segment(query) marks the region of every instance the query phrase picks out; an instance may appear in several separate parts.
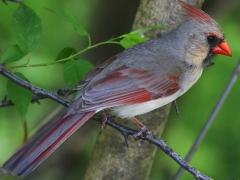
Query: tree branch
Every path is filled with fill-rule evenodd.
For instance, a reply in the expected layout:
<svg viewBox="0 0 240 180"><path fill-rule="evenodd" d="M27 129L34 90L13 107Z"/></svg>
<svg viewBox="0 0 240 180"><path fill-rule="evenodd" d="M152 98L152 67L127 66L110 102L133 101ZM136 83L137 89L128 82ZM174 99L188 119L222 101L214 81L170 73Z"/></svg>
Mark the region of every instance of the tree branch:
<svg viewBox="0 0 240 180"><path fill-rule="evenodd" d="M177 153L166 144L164 140L160 139L159 139L150 131L148 131L137 138L141 139L139 140L144 140L149 142L150 143L155 145L161 149L163 151L176 162L184 169L193 175L196 179L203 180L210 180L211 178L203 174L199 171L197 170L180 157ZM117 123L113 120L112 119L108 119L107 124L108 125L114 128L120 132L125 136L132 136L139 132L137 131L132 129L121 125Z"/></svg>
<svg viewBox="0 0 240 180"><path fill-rule="evenodd" d="M62 88L60 89L59 89L53 92L48 92L50 93L54 93L58 95L59 96L61 96L61 98L65 97L75 92L75 90L65 89L67 88ZM14 104L10 99L9 100L7 96L2 100L0 102L0 108L11 106L15 105ZM33 96L31 102L34 103L39 103L40 99L41 100L49 98L45 95L39 95L33 94Z"/></svg>
<svg viewBox="0 0 240 180"><path fill-rule="evenodd" d="M109 128L104 131L98 136L89 165L85 174L84 180L91 180L112 179L117 180L140 179L145 180L149 178L157 150L157 146L149 146L148 142L138 143L131 139L129 141L129 148L123 148L118 142L122 140L121 134ZM163 28L161 30L157 29L152 29L146 33L149 38L156 38L164 32L165 33L170 31L178 26L183 22L186 17L182 17L179 15L182 10L178 0L140 0L132 28L134 30L153 26L159 24L161 24ZM142 123L156 135L161 137L168 119L168 115L170 111L170 103L169 105L162 107L143 115L138 116ZM190 2L191 4L200 6L204 0L186 0L186 2ZM131 127L131 122L121 119L116 122L124 122L125 126ZM110 137L114 136L114 138Z"/></svg>
<svg viewBox="0 0 240 180"><path fill-rule="evenodd" d="M10 80L14 82L20 86L31 91L34 94L33 99L35 102L41 99L48 98L55 101L60 104L64 105L65 107L69 107L70 103L64 99L59 95L58 96L59 92L50 92L39 87L35 86L28 82L20 78L13 73L9 71L2 65L0 65L0 74L1 74ZM139 136L138 138L142 140L147 141L159 147L160 148L183 168L190 173L196 178L202 180L209 180L211 179L194 168L184 160L165 143L163 139L158 139L152 132L148 131ZM117 130L126 137L131 136L137 133L138 131L124 126L120 124L115 122L111 117L106 123L108 125L112 127ZM9 106L14 104L9 100L4 99L1 103L0 107L4 107ZM68 91L63 91L63 96ZM100 117L96 120L101 121Z"/></svg>
<svg viewBox="0 0 240 180"><path fill-rule="evenodd" d="M0 67L0 74L4 76L10 80L14 82L20 86L31 91L34 94L38 96L51 99L65 106L69 106L69 102L60 97L57 93L53 92L52 93L41 88L36 86L34 86L27 81L22 79L13 73L8 70L1 64Z"/></svg>
<svg viewBox="0 0 240 180"><path fill-rule="evenodd" d="M196 152L199 148L202 142L209 130L209 129L213 123L222 107L225 101L238 79L240 74L240 59L238 63L233 71L232 76L222 95L219 100L216 104L203 127L195 141L189 151L185 158L184 157L185 161L190 162ZM183 173L183 169L181 168L179 168L175 176L174 175L174 180L178 180L182 175Z"/></svg>

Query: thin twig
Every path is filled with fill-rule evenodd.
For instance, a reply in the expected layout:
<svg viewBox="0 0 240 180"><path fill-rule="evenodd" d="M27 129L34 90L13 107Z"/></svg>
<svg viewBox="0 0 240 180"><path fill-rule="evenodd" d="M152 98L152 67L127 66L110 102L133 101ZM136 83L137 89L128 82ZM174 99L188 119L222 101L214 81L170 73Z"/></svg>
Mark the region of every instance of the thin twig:
<svg viewBox="0 0 240 180"><path fill-rule="evenodd" d="M109 40L102 42L94 44L83 49L65 58L59 59L59 60L46 63L29 64L25 64L15 65L11 66L10 64L8 67L10 69L25 68L32 67L42 67L54 65L61 63L64 63L78 57L82 54L88 52L88 51L101 46L111 44L115 44L119 45L120 43L117 41L115 41L121 37L120 35L119 37L113 38Z"/></svg>
<svg viewBox="0 0 240 180"><path fill-rule="evenodd" d="M25 88L26 89L30 90L33 94L40 96L44 96L57 102L65 106L68 106L69 104L69 102L60 97L58 94L54 93L52 93L41 88L36 86L34 86L30 83L25 80L22 79L13 73L8 70L2 65L0 65L0 74L4 76L10 80L14 82L20 86Z"/></svg>
<svg viewBox="0 0 240 180"><path fill-rule="evenodd" d="M62 88L57 90L53 92L50 93L54 93L62 97L62 98L67 96L75 92L75 90L65 89L67 88ZM14 104L11 100L6 97L4 99L0 101L0 108L11 106L15 105ZM49 98L45 95L39 95L33 94L31 102L34 103L40 103L40 99L41 100Z"/></svg>
<svg viewBox="0 0 240 180"><path fill-rule="evenodd" d="M3 101L2 99L0 103L0 108L11 106L15 105L14 104L10 99L7 99L7 97L4 97Z"/></svg>
<svg viewBox="0 0 240 180"><path fill-rule="evenodd" d="M183 168L190 173L197 179L200 180L210 180L213 179L203 174L199 171L197 170L189 164L184 160L166 144L164 140L158 138L149 131L145 132L147 133L142 133L138 138L142 140L145 140L157 146L169 156ZM124 126L115 122L114 120L110 119L107 120L106 124L114 128L123 134L125 137L130 136L134 136L138 131L132 129Z"/></svg>
<svg viewBox="0 0 240 180"><path fill-rule="evenodd" d="M109 39L105 41L93 44L92 45L92 41L90 35L87 36L88 40L88 46L85 48L67 57L60 59L59 60L46 63L28 64L30 63L25 64L15 65L11 66L10 64L8 67L10 69L22 68L33 67L41 67L54 65L60 63L64 63L78 57L83 54L91 50L104 45L108 45L112 44L121 45L121 44L120 40L127 37L130 33L134 33L138 32L143 34L145 32L156 29L160 29L164 27L163 26L162 24L157 24L143 29L139 29L129 33L125 34L112 38ZM14 1L20 1L18 0L11 0ZM52 10L48 9L49 10L52 12L53 12Z"/></svg>
<svg viewBox="0 0 240 180"><path fill-rule="evenodd" d="M160 148L183 168L190 173L197 179L204 180L210 180L211 178L203 174L199 171L194 168L184 160L165 143L163 139L159 139L155 136L149 131L145 132L147 133L143 133L137 138L144 140L145 140L159 147ZM45 97L53 100L65 106L65 107L69 107L70 103L65 100L54 92L48 92L48 91L33 85L26 81L20 78L6 69L3 65L0 65L0 74L1 74L10 80L11 80L21 86L31 91L33 94L38 95L45 96ZM126 137L127 136L136 134L138 131L129 128L121 125L113 121L113 119L107 119L109 120L105 123L107 124L120 132Z"/></svg>
<svg viewBox="0 0 240 180"><path fill-rule="evenodd" d="M219 100L216 104L206 122L204 126L200 132L194 143L190 149L188 153L185 158L185 161L190 162L193 156L196 152L200 146L202 142L209 130L209 129L213 123L216 118L217 115L221 109L226 99L237 81L240 74L240 59L234 70L232 74L232 76L226 88L225 89L223 94ZM174 180L179 180L183 173L183 169L180 167L174 177Z"/></svg>

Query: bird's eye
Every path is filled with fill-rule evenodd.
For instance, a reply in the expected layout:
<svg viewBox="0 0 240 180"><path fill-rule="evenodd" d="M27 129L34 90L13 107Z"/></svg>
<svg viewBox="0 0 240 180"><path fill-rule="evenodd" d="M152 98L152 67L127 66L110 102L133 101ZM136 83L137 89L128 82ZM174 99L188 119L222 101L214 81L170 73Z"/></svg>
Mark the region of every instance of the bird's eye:
<svg viewBox="0 0 240 180"><path fill-rule="evenodd" d="M209 43L211 44L216 43L218 39L217 38L216 36L211 35L207 37Z"/></svg>
<svg viewBox="0 0 240 180"><path fill-rule="evenodd" d="M208 44L211 46L209 47L214 47L218 45L222 40L216 36L214 35L209 35L207 38Z"/></svg>

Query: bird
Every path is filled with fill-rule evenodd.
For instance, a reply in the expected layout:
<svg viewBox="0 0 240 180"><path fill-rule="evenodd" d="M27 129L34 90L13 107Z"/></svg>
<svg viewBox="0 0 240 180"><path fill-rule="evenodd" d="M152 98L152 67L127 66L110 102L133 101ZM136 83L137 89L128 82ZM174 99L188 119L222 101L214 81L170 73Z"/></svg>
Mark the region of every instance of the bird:
<svg viewBox="0 0 240 180"><path fill-rule="evenodd" d="M52 121L48 122L39 129L36 134L31 137L28 142L21 147L12 157L3 164L1 170L16 176L25 177L35 170L41 164L65 141L76 131L98 112L109 109L113 115L123 118L132 119L136 119L135 116L142 115L172 102L189 90L199 79L205 67L211 65L213 56L217 54L228 56L232 55L230 46L227 42L219 24L205 12L192 5L179 0L179 4L182 8L185 20L171 32L163 34L162 36L137 45L122 52L109 59L92 71L77 88L79 92L74 99L69 107L66 111L65 115Z"/></svg>

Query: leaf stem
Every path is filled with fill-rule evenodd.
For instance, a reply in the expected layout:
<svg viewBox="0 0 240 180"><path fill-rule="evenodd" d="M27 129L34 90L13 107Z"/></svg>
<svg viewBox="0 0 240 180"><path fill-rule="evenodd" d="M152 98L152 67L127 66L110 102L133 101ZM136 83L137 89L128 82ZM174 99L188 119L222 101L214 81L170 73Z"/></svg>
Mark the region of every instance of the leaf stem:
<svg viewBox="0 0 240 180"><path fill-rule="evenodd" d="M85 48L79 51L78 52L67 57L59 60L47 63L42 63L32 64L26 63L28 64L14 65L4 65L9 69L25 68L30 67L41 67L53 65L60 63L64 63L75 58L88 51L103 45L111 44L115 44L120 45L122 44L118 41L121 39L127 37L127 35L131 34L132 33L141 32L143 33L152 29L158 29L162 28L162 26L158 24L147 28L141 29L139 29L135 31L125 34L118 36L114 38L110 38L109 40L101 42L94 44L92 44L92 41L90 35L87 36L88 42L88 46Z"/></svg>
<svg viewBox="0 0 240 180"><path fill-rule="evenodd" d="M117 41L116 40L122 37L120 35L119 37L113 38L103 42L98 43L91 45L91 40L92 39L88 38L89 44L86 48L79 51L78 52L67 57L59 60L47 63L30 64L24 64L11 66L7 66L8 69L24 68L31 67L41 67L53 65L60 63L64 63L75 58L88 51L103 45L112 44L121 44Z"/></svg>
<svg viewBox="0 0 240 180"><path fill-rule="evenodd" d="M88 40L88 47L90 47L92 45L91 36L89 35L87 36Z"/></svg>

